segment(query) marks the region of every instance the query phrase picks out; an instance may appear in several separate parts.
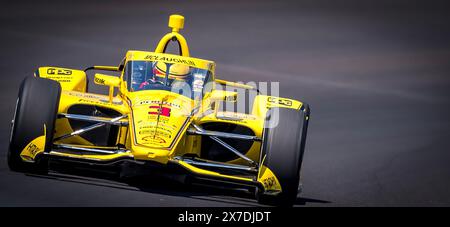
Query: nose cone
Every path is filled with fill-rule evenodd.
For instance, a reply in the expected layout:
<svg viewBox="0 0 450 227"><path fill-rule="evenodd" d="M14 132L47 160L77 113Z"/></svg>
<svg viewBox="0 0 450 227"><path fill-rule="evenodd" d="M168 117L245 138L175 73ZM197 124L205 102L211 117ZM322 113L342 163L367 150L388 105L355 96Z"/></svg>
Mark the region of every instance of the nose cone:
<svg viewBox="0 0 450 227"><path fill-rule="evenodd" d="M188 117L191 111L191 100L179 95L165 91L142 91L132 97L131 96L133 125L132 126L134 140L135 144L145 146L156 148L172 148L175 143L181 136L181 134L188 122Z"/></svg>

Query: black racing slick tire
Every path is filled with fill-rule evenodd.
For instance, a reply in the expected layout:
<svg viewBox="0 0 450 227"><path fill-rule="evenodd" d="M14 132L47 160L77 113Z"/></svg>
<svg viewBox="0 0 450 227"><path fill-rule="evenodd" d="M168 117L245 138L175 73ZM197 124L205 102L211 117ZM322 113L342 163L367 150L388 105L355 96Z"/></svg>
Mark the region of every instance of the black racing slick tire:
<svg viewBox="0 0 450 227"><path fill-rule="evenodd" d="M28 77L23 80L20 87L14 115L11 125L10 143L7 155L7 160L9 168L13 171L24 172L47 171L48 165L46 159L39 156L36 158L34 163L24 162L20 156L20 154L27 145L34 139L43 135L44 129L44 124L46 129L45 148L44 152L49 152L52 145L54 130L61 92L61 87L59 83L55 81L47 79L32 77Z"/></svg>
<svg viewBox="0 0 450 227"><path fill-rule="evenodd" d="M263 139L261 151L260 166L264 165L272 171L281 185L282 191L276 194L272 194L259 190L256 191L256 196L259 203L280 206L292 206L295 202L299 192L300 178L300 174L304 151L305 147L306 137L309 119L309 106L304 104L300 110L284 108L272 108L267 112L263 135ZM274 121L278 121L275 127L269 127Z"/></svg>

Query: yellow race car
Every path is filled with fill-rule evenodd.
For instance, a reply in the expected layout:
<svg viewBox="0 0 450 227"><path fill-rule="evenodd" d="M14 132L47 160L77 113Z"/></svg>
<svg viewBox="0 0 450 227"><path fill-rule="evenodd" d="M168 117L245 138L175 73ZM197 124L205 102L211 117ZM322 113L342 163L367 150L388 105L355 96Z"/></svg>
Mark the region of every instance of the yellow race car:
<svg viewBox="0 0 450 227"><path fill-rule="evenodd" d="M296 100L260 94L255 87L246 84L226 81L215 78L215 63L211 61L190 57L187 41L179 32L184 26L184 16L170 15L169 26L173 30L161 39L154 52L129 50L119 66L95 66L82 70L53 67L40 67L32 77L25 78L20 87L14 117L12 121L8 160L9 168L14 171L47 171L49 161L55 160L71 163L87 164L93 166L120 166L120 171L137 166L149 171L178 169L191 179L253 188L258 202L282 205L293 204L300 189L300 173L310 112L308 105ZM217 88L227 86L257 92L250 113L220 111L219 104L237 102L238 92ZM88 79L85 72L89 70L115 71L121 77L95 73L94 84L108 86L109 95L87 93ZM179 46L180 55L165 53L169 42L176 42Z"/></svg>

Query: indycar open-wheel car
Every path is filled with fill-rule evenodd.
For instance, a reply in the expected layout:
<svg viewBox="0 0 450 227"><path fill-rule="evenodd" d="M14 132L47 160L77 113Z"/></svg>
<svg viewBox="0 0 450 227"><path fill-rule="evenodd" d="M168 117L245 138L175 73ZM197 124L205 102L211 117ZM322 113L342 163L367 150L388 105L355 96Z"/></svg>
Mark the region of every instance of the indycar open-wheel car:
<svg viewBox="0 0 450 227"><path fill-rule="evenodd" d="M293 99L263 95L254 86L222 80L215 77L215 62L191 57L186 40L179 32L184 26L184 18L179 15L171 15L168 26L173 30L161 39L154 52L129 50L119 66L95 66L80 70L57 67L39 67L32 77L25 78L21 85L11 126L11 134L8 155L8 164L11 170L46 172L50 161L85 164L92 166L121 166L121 171L128 166L140 166L149 171L156 168L164 170L177 169L196 180L207 182L218 182L239 187L254 188L259 202L280 205L293 205L299 190L301 169L310 111L307 104ZM237 102L238 92L218 88L225 86L257 92L250 113L221 111L219 105L228 102ZM94 77L95 84L109 87L109 95L96 94L87 92L88 80L86 72L91 70L116 72L120 77L96 73ZM180 54L165 53L169 42L178 42Z"/></svg>

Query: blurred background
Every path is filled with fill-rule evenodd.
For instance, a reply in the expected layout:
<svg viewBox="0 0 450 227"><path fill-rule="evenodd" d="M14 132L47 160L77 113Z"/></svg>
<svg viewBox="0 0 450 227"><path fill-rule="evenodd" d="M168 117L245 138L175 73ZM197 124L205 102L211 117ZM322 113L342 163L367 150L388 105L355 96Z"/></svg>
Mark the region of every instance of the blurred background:
<svg viewBox="0 0 450 227"><path fill-rule="evenodd" d="M248 194L220 190L162 187L157 182L136 186L108 180L54 174L47 177L33 176L10 172L6 165L9 129L20 82L41 66L56 66L81 69L94 65L118 65L128 49L153 51L159 39L168 31L167 22L170 14L179 13L186 17L183 33L187 39L192 56L217 61L217 77L233 81L280 81L280 95L301 100L310 104L312 110L303 168L303 191L295 205L303 206L450 206L450 8L446 1L325 0L268 1L264 0L214 1L3 1L0 10L0 109L0 206L258 206ZM100 89L92 84L92 89Z"/></svg>

